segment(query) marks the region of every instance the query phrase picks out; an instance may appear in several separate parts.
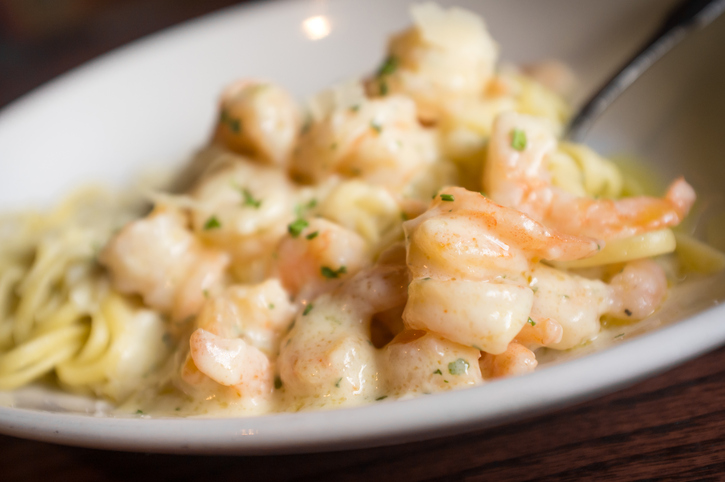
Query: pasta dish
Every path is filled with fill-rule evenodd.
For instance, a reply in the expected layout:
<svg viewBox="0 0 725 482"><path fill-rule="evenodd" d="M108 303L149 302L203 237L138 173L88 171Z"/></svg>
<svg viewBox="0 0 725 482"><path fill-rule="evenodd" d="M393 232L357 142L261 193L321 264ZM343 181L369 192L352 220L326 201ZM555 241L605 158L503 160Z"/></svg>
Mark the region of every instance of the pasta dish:
<svg viewBox="0 0 725 482"><path fill-rule="evenodd" d="M646 194L637 179L588 147L560 139L570 111L566 99L574 78L565 66L553 61L518 67L499 65L497 47L480 18L463 9L421 4L410 9L414 25L390 38L385 59L372 75L330 87L302 105L275 83L250 79L238 80L222 92L212 137L168 187L139 195L121 195L83 189L49 212L9 214L0 218L0 390L10 390L38 381L113 401L122 413L170 416L235 416L361 405L469 387L534 371L542 353L574 350L603 335L602 325L631 323L649 317L660 307L682 272L713 272L725 266L725 255L675 230L696 202L695 190L681 177L657 197Z"/></svg>

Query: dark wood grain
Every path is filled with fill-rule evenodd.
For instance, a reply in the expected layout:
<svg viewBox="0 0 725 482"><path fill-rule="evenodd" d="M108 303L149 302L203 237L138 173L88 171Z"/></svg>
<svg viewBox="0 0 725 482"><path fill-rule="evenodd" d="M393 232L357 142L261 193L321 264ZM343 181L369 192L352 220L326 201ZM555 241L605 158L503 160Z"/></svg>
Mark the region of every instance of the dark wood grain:
<svg viewBox="0 0 725 482"><path fill-rule="evenodd" d="M628 389L556 412L493 429L417 443L389 447L331 453L284 456L248 457L200 457L138 454L74 448L0 436L0 481L42 480L105 481L127 480L144 481L183 480L345 480L534 480L547 478L561 480L725 480L725 349L720 349ZM158 0L148 1L130 0L116 14L103 16L64 37L31 43L5 38L0 45L0 107L62 72L126 42L178 22L236 2L231 0Z"/></svg>

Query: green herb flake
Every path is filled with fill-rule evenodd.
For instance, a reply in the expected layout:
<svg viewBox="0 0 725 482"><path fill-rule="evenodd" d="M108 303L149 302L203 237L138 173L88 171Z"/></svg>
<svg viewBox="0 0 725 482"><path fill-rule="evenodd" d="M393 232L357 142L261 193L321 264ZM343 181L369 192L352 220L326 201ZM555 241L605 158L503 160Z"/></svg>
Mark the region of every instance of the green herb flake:
<svg viewBox="0 0 725 482"><path fill-rule="evenodd" d="M269 303L268 308L271 310L275 308L275 305L273 303Z"/></svg>
<svg viewBox="0 0 725 482"><path fill-rule="evenodd" d="M308 240L311 240L315 238L319 235L319 231L314 231L306 236L307 241Z"/></svg>
<svg viewBox="0 0 725 482"><path fill-rule="evenodd" d="M356 105L353 105L348 109L352 112L358 112L360 109L360 105L358 104L354 104Z"/></svg>
<svg viewBox="0 0 725 482"><path fill-rule="evenodd" d="M249 206L253 207L257 210L261 205L262 201L255 199L249 190L243 187L241 190L243 197L243 206Z"/></svg>
<svg viewBox="0 0 725 482"><path fill-rule="evenodd" d="M202 292L204 297L207 298L209 298L209 291L206 289L205 288Z"/></svg>
<svg viewBox="0 0 725 482"><path fill-rule="evenodd" d="M386 395L384 395L375 399L376 401L380 401L385 399L389 397Z"/></svg>
<svg viewBox="0 0 725 482"><path fill-rule="evenodd" d="M340 387L340 383L342 380L342 378L339 378L335 383L335 387L339 388Z"/></svg>
<svg viewBox="0 0 725 482"><path fill-rule="evenodd" d="M530 317L528 317L528 319L527 323L529 323L532 327L536 325L536 322Z"/></svg>
<svg viewBox="0 0 725 482"><path fill-rule="evenodd" d="M467 374L468 369L470 365L464 358L460 358L455 361L448 364L448 370L451 375L462 375Z"/></svg>
<svg viewBox="0 0 725 482"><path fill-rule="evenodd" d="M440 196L441 200L449 202L451 202L455 200L454 196L450 194L441 194Z"/></svg>
<svg viewBox="0 0 725 482"><path fill-rule="evenodd" d="M482 348L481 348L478 346L474 344L473 346L472 344L472 348L473 348L479 351L483 351Z"/></svg>
<svg viewBox="0 0 725 482"><path fill-rule="evenodd" d="M384 76L393 74L397 70L399 63L398 57L393 56L388 56L384 61L380 67L377 72L378 76Z"/></svg>
<svg viewBox="0 0 725 482"><path fill-rule="evenodd" d="M307 316L312 310L313 308L313 304L311 303L309 303L305 308L302 314L303 316Z"/></svg>
<svg viewBox="0 0 725 482"><path fill-rule="evenodd" d="M309 224L306 220L299 218L293 222L288 225L288 231L292 237L297 238L301 233Z"/></svg>
<svg viewBox="0 0 725 482"><path fill-rule="evenodd" d="M338 145L338 143L337 142L333 142L330 147L331 150L333 150L337 149Z"/></svg>
<svg viewBox="0 0 725 482"><path fill-rule="evenodd" d="M379 134L382 132L382 126L374 120L370 122L370 127L374 130Z"/></svg>
<svg viewBox="0 0 725 482"><path fill-rule="evenodd" d="M628 309L624 309L624 313L628 316L632 316L632 311Z"/></svg>
<svg viewBox="0 0 725 482"><path fill-rule="evenodd" d="M404 212L401 212L401 218L403 221L407 221L409 219L408 215Z"/></svg>
<svg viewBox="0 0 725 482"><path fill-rule="evenodd" d="M527 139L525 131L518 129L513 129L511 132L511 147L518 151L522 151L526 148L527 144Z"/></svg>
<svg viewBox="0 0 725 482"><path fill-rule="evenodd" d="M379 84L380 95L383 96L387 96L389 89L387 82L383 80L381 80Z"/></svg>
<svg viewBox="0 0 725 482"><path fill-rule="evenodd" d="M180 411L181 409L181 407L177 407L176 406L175 411Z"/></svg>
<svg viewBox="0 0 725 482"><path fill-rule="evenodd" d="M430 277L426 277L421 280L425 281L429 280L432 278Z"/></svg>
<svg viewBox="0 0 725 482"><path fill-rule="evenodd" d="M338 270L334 270L324 265L321 269L321 273L325 278L330 279L334 279L339 278L340 275L347 273L346 266L341 266Z"/></svg>
<svg viewBox="0 0 725 482"><path fill-rule="evenodd" d="M625 333L621 333L619 334L614 337L615 339L624 337L625 335Z"/></svg>
<svg viewBox="0 0 725 482"><path fill-rule="evenodd" d="M209 218L208 218L203 227L204 230L210 230L217 229L221 228L221 224L220 221L216 218L217 217L213 215Z"/></svg>
<svg viewBox="0 0 725 482"><path fill-rule="evenodd" d="M228 127L233 133L238 134L241 132L241 123L240 119L231 117L226 110L222 109L220 116L220 122Z"/></svg>
<svg viewBox="0 0 725 482"><path fill-rule="evenodd" d="M432 373L435 374L442 375L442 371L439 369L438 369Z"/></svg>
<svg viewBox="0 0 725 482"><path fill-rule="evenodd" d="M600 244L597 243L597 250L601 250L601 248Z"/></svg>
<svg viewBox="0 0 725 482"><path fill-rule="evenodd" d="M141 410L139 409L134 413L139 414L143 414L145 413Z"/></svg>

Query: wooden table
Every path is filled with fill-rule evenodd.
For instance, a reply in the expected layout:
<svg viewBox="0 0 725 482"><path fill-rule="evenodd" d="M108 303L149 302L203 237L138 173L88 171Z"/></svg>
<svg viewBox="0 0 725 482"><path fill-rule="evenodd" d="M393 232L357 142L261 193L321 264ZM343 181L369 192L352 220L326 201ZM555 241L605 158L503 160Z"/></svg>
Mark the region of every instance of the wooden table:
<svg viewBox="0 0 725 482"><path fill-rule="evenodd" d="M407 445L321 454L255 457L197 457L124 453L67 447L0 436L0 480L5 482L41 479L84 481L125 480L147 481L174 480L285 480L289 479L330 480L524 480L550 478L565 480L596 479L725 479L725 347L617 393L525 421L483 431ZM16 40L0 42L0 106L70 68L111 49L143 35L234 2L230 0L155 0L151 1L129 0L108 7L120 9L109 24L108 15L95 18L61 38L29 41Z"/></svg>

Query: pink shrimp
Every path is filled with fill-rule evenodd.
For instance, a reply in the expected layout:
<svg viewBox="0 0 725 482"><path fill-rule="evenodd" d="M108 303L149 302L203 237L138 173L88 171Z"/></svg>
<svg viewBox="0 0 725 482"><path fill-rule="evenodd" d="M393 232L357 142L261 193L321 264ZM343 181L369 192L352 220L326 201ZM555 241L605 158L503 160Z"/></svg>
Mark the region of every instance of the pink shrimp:
<svg viewBox="0 0 725 482"><path fill-rule="evenodd" d="M552 185L551 177L547 171L547 155L556 148L556 140L542 119L507 111L499 116L494 123L483 182L486 190L494 201L519 210L548 226L569 234L586 236L607 240L627 237L679 224L689 211L695 200L694 190L680 177L669 188L664 198L655 198L642 196L622 199L617 201L575 196ZM518 142L513 142L514 132Z"/></svg>

